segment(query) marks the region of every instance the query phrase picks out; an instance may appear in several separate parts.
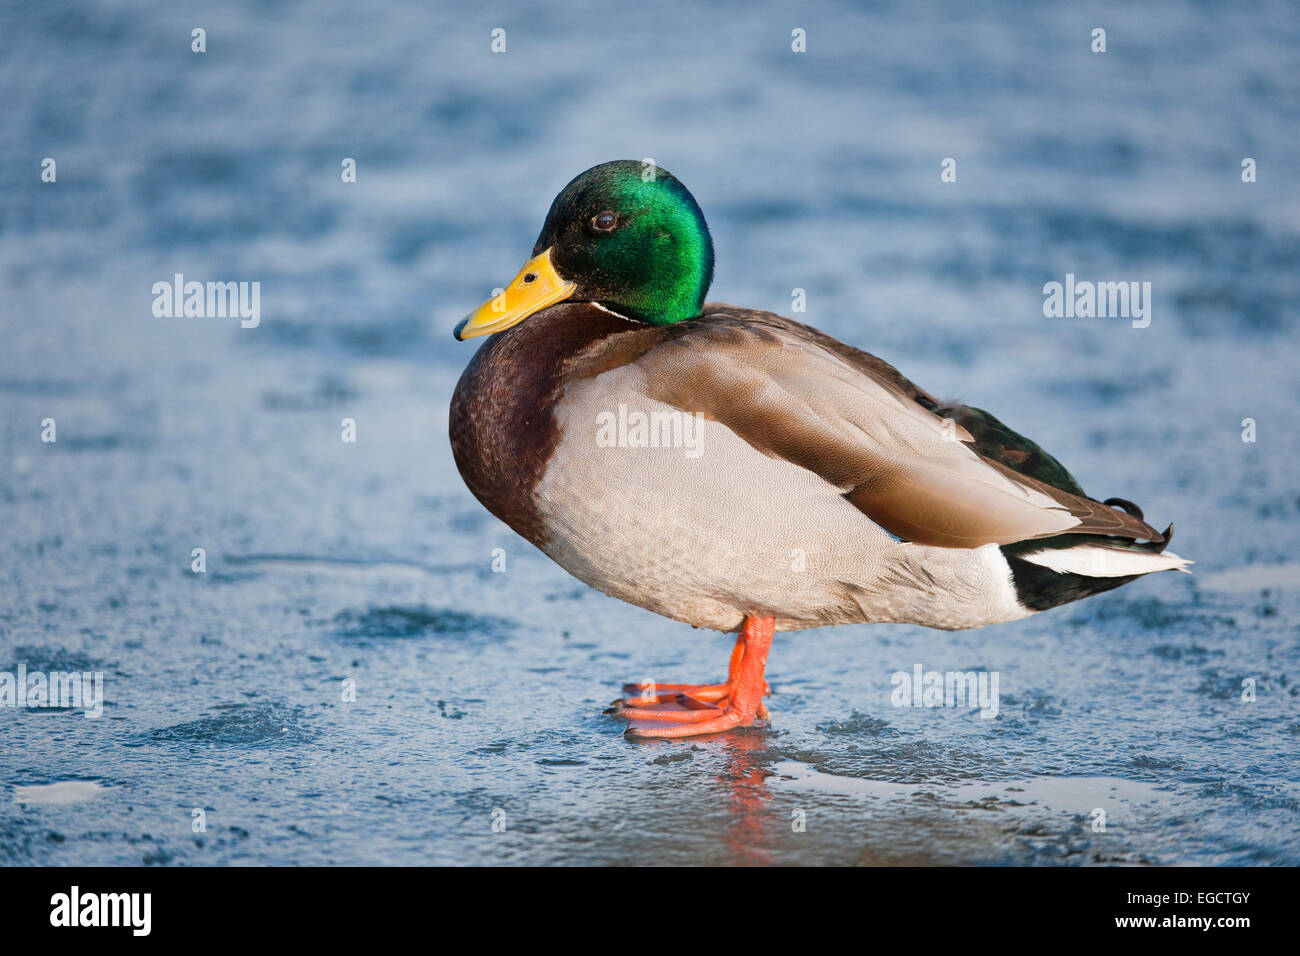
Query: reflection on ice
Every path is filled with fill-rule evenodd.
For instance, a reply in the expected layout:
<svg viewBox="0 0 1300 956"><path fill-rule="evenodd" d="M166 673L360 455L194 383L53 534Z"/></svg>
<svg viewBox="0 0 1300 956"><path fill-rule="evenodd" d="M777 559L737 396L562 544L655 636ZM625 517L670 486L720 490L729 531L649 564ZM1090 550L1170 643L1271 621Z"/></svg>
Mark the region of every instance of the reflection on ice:
<svg viewBox="0 0 1300 956"><path fill-rule="evenodd" d="M104 786L95 781L79 780L70 780L51 784L19 786L15 788L15 802L25 805L66 805L84 802L92 799L112 788Z"/></svg>
<svg viewBox="0 0 1300 956"><path fill-rule="evenodd" d="M1046 776L1008 781L978 781L954 785L933 784L913 785L824 773L798 761L784 760L774 766L775 775L768 780L770 787L795 790L804 789L857 796L872 801L908 800L919 796L936 797L947 806L979 804L983 807L1027 814L1041 812L1091 816L1101 809L1110 823L1129 817L1136 811L1167 812L1177 800L1172 792L1148 783L1107 776Z"/></svg>

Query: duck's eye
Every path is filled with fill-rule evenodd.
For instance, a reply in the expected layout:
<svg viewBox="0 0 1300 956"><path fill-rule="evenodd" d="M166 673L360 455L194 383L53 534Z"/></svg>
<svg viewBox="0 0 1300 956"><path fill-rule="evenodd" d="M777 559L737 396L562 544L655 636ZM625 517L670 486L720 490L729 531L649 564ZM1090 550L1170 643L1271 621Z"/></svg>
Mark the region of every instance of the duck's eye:
<svg viewBox="0 0 1300 956"><path fill-rule="evenodd" d="M617 224L617 215L612 211L605 211L593 217L592 226L596 231L605 232L612 232Z"/></svg>

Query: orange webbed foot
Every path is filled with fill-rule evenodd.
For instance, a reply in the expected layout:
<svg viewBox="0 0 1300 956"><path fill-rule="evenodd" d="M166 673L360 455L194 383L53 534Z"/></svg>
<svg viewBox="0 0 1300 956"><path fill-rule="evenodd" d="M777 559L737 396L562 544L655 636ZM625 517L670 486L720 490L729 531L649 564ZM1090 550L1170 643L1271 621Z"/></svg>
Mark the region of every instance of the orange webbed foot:
<svg viewBox="0 0 1300 956"><path fill-rule="evenodd" d="M774 618L746 618L732 653L729 677L726 683L705 685L641 683L625 685L624 692L627 696L616 701L607 712L628 722L627 736L637 738L676 738L716 733L753 724L756 719L766 720L770 715L760 699L771 691L763 675L774 631Z"/></svg>

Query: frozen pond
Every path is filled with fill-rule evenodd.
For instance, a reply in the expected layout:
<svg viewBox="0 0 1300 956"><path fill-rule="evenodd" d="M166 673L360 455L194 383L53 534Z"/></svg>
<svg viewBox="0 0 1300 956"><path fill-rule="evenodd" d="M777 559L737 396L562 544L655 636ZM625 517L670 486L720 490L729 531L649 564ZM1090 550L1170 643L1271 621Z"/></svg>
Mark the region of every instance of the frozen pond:
<svg viewBox="0 0 1300 956"><path fill-rule="evenodd" d="M228 5L199 21L167 4L42 4L1 9L0 240L0 671L102 673L102 717L70 709L0 707L0 864L819 863L1300 864L1300 442L1300 205L1293 152L1300 119L1300 14L1284 3L1231 17L1196 5L928 13L902 2L865 14L815 2L796 15L739 5L659 4L654 18L593 3L464 16L414 2L405 11L331 2ZM475 346L452 341L451 326L524 262L554 193L576 173L604 159L653 157L689 185L710 220L719 262L711 298L790 314L792 288L807 291L806 321L892 362L926 389L986 408L1048 447L1094 496L1136 500L1156 526L1176 522L1174 549L1198 564L1012 624L952 634L890 624L778 634L770 659L772 727L683 742L632 743L602 710L627 680L707 680L722 676L733 638L694 630L591 592L487 514L462 485L447 445L447 402ZM1044 318L1042 285L1065 277L1152 282L1152 322ZM174 276L261 282L260 320L155 318L151 287ZM998 672L1000 714L891 706L892 673L924 669ZM1094 26L1108 29L1108 53L1089 52ZM957 183L940 183L942 158L957 158ZM57 159L57 183L40 182L41 158ZM190 52L193 27L207 29L207 53ZM1258 182L1241 182L1242 157L1258 161ZM808 53L791 53L792 29L806 29ZM357 159L357 183L340 181L343 158ZM495 27L506 29L507 53L490 52ZM340 441L342 419L356 421L357 443Z"/></svg>

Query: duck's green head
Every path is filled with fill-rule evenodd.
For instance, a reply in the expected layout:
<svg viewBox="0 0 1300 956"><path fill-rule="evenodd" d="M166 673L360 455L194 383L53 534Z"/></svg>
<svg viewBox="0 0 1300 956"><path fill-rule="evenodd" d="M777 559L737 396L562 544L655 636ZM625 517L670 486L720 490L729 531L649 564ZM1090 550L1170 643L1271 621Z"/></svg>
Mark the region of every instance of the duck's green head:
<svg viewBox="0 0 1300 956"><path fill-rule="evenodd" d="M650 163L614 161L591 168L570 182L554 200L530 259L503 292L479 307L456 326L455 335L460 340L505 330L544 308L564 300L593 302L632 319L659 325L699 316L713 273L713 247L701 209L687 190L673 175Z"/></svg>

